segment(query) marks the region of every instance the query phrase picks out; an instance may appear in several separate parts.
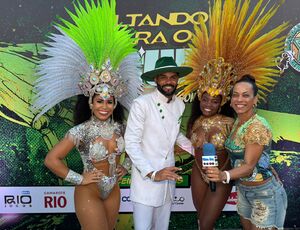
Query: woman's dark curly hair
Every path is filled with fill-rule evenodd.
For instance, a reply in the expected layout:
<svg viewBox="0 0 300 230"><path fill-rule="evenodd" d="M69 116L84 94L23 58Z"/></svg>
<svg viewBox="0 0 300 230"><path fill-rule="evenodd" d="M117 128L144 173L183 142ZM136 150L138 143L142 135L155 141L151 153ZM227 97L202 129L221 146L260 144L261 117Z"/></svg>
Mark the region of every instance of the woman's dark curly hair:
<svg viewBox="0 0 300 230"><path fill-rule="evenodd" d="M249 83L252 87L254 95L255 97L258 93L258 88L256 84L255 78L251 75L250 74L246 74L244 75L237 81L236 81L234 85L238 84L236 83L244 82ZM232 88L230 96L231 94L232 96L232 92L233 88Z"/></svg>

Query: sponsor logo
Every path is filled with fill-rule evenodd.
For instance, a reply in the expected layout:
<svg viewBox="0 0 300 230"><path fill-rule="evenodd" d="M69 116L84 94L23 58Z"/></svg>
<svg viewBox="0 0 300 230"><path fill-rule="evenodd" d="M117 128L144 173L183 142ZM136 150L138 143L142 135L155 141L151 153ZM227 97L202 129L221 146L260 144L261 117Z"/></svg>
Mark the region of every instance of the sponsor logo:
<svg viewBox="0 0 300 230"><path fill-rule="evenodd" d="M236 205L237 203L237 192L231 192L231 193L226 203L230 205Z"/></svg>
<svg viewBox="0 0 300 230"><path fill-rule="evenodd" d="M44 208L64 208L66 207L68 202L67 203L67 199L65 196L65 191L49 191L44 192Z"/></svg>
<svg viewBox="0 0 300 230"><path fill-rule="evenodd" d="M179 181L176 181L176 187L179 188L189 188L190 186L190 180L189 175L181 174L179 175L182 176L183 179Z"/></svg>
<svg viewBox="0 0 300 230"><path fill-rule="evenodd" d="M127 175L123 177L119 183L120 187L123 188L129 188L130 186L131 181L131 177L128 175Z"/></svg>
<svg viewBox="0 0 300 230"><path fill-rule="evenodd" d="M44 195L65 195L66 194L65 191L46 191L45 190Z"/></svg>
<svg viewBox="0 0 300 230"><path fill-rule="evenodd" d="M185 200L186 199L182 196L175 196L173 200L173 205L183 205Z"/></svg>
<svg viewBox="0 0 300 230"><path fill-rule="evenodd" d="M300 29L300 23L299 23L293 27L290 31L286 39L285 44L285 49L280 60L280 63L278 63L278 67L281 71L282 72L286 69L288 68L288 63L294 69L299 72L300 72Z"/></svg>
<svg viewBox="0 0 300 230"><path fill-rule="evenodd" d="M203 166L218 166L218 163L217 156L202 156L202 162Z"/></svg>
<svg viewBox="0 0 300 230"><path fill-rule="evenodd" d="M7 194L9 195L4 195L4 207L10 208L27 207L32 207L32 198L29 191L22 191L20 195L15 195Z"/></svg>
<svg viewBox="0 0 300 230"><path fill-rule="evenodd" d="M130 197L128 196L122 196L121 201L124 202L131 202Z"/></svg>

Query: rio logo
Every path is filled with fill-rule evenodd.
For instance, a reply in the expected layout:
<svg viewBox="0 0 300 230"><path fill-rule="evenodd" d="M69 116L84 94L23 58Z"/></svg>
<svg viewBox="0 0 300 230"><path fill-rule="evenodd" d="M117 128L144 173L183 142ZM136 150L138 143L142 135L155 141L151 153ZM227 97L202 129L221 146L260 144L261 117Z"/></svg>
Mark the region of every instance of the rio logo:
<svg viewBox="0 0 300 230"><path fill-rule="evenodd" d="M65 196L45 196L44 199L44 207L47 208L65 208L67 204L67 200Z"/></svg>
<svg viewBox="0 0 300 230"><path fill-rule="evenodd" d="M237 203L237 192L231 192L230 196L228 197L227 204L232 205L236 205Z"/></svg>
<svg viewBox="0 0 300 230"><path fill-rule="evenodd" d="M31 207L32 198L31 195L5 195L4 198L5 207Z"/></svg>

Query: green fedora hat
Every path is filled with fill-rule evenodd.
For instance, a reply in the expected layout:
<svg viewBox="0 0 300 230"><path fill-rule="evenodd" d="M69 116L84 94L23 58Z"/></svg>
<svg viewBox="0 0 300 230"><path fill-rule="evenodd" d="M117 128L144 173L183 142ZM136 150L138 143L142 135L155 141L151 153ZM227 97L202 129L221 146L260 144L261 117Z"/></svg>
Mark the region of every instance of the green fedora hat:
<svg viewBox="0 0 300 230"><path fill-rule="evenodd" d="M190 67L188 67L182 66L178 67L173 57L162 57L157 60L155 65L155 69L144 73L141 76L142 79L148 81L154 81L154 78L160 74L162 73L169 72L174 72L178 73L178 77L182 77L192 72L194 70Z"/></svg>

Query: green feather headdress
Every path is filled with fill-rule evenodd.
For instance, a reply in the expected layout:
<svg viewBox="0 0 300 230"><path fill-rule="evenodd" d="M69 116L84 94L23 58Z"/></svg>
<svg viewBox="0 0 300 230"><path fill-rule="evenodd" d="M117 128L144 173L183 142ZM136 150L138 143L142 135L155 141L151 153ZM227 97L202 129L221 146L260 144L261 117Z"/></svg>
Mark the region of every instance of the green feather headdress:
<svg viewBox="0 0 300 230"><path fill-rule="evenodd" d="M99 69L105 61L109 58L113 68L117 68L122 60L129 54L135 52L134 45L135 39L133 39L133 30L129 29L127 25L118 24L118 18L116 14L116 4L115 0L110 1L110 5L108 0L96 1L96 3L92 0L91 4L86 0L84 0L85 6L84 8L78 1L77 6L74 3L76 15L69 10L66 10L73 21L71 22L61 18L63 25L59 24L57 26L63 30L81 49L87 59L88 63L93 64L96 69Z"/></svg>
<svg viewBox="0 0 300 230"><path fill-rule="evenodd" d="M55 26L61 34L52 34L49 36L52 41L47 43L44 54L49 57L40 62L37 72L40 76L35 85L37 92L33 105L33 110L41 110L36 119L52 107L63 100L76 95L83 94L91 99L94 94L100 94L104 99L113 96L126 108L129 109L133 100L141 93L141 67L140 58L135 47L134 31L127 26L118 23L118 18L116 14L116 0L84 0L84 4L77 2L74 6L74 13L67 9L66 10L71 19L70 22L60 17L60 22Z"/></svg>

